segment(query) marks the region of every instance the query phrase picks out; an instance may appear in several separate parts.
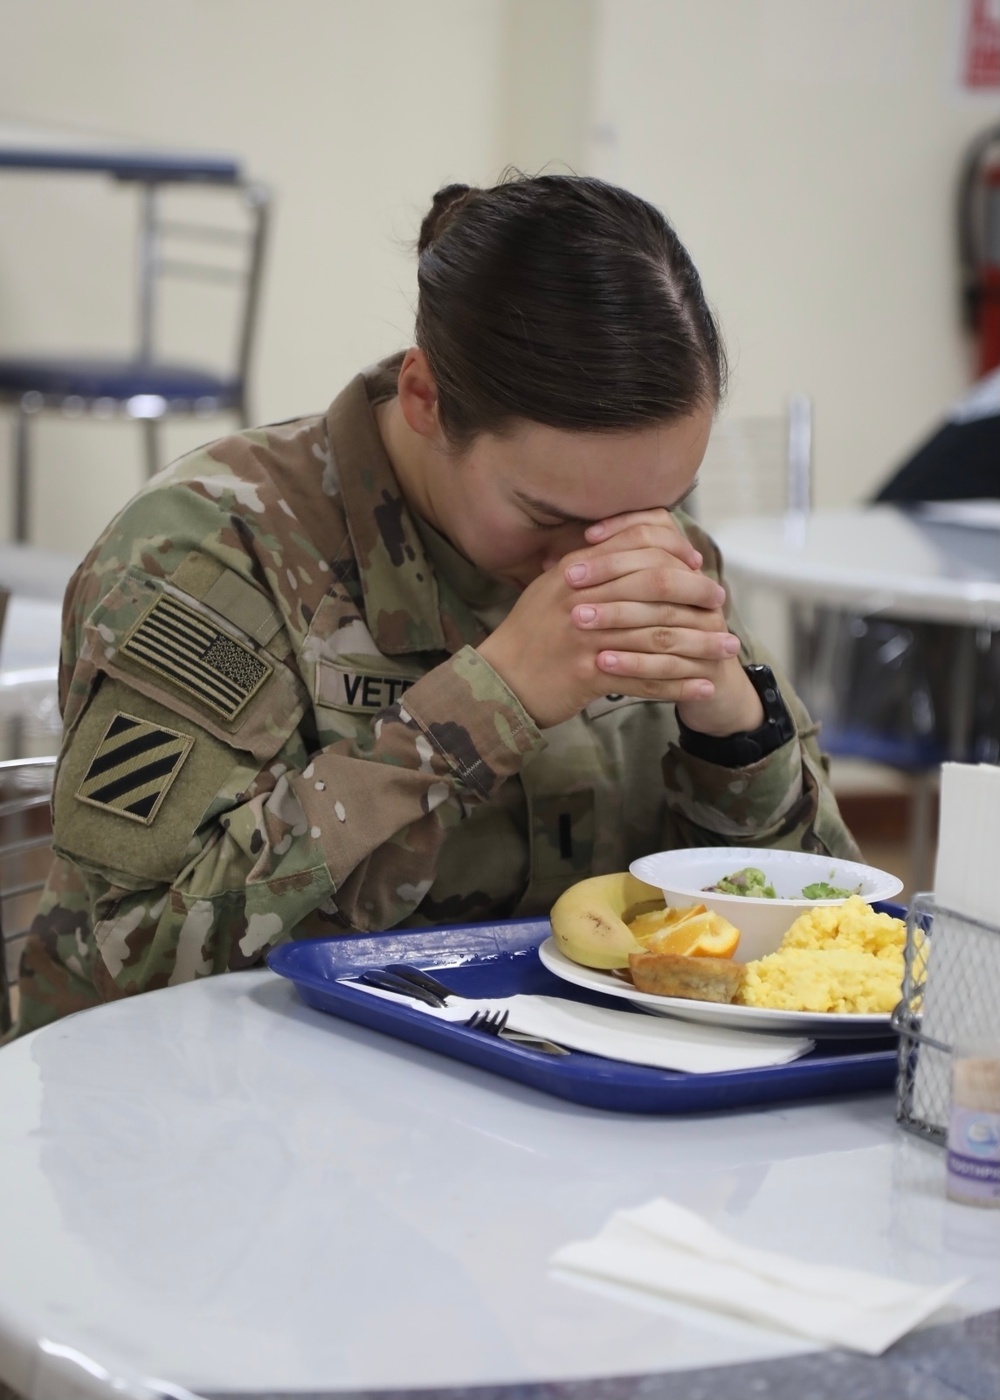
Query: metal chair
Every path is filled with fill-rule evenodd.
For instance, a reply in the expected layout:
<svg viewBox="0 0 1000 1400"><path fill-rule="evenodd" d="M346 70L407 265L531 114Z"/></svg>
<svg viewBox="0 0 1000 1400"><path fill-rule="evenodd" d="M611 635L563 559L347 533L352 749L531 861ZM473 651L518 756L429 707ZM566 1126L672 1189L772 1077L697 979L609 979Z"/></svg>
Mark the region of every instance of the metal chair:
<svg viewBox="0 0 1000 1400"><path fill-rule="evenodd" d="M855 759L890 769L902 782L910 802L908 860L913 888L927 888L932 883L936 800L942 761L958 754L940 734L939 714L952 667L962 661L951 646L945 656L926 646L927 633L947 630L817 606L802 633L796 684L813 717L820 722L823 748L835 758Z"/></svg>
<svg viewBox="0 0 1000 1400"><path fill-rule="evenodd" d="M695 490L685 504L685 510L710 532L727 521L757 515L784 516L791 531L809 514L812 502L813 407L810 397L801 393L790 394L782 411L771 415L722 417L714 424ZM808 616L798 604L786 602L761 589L745 589L740 600L752 630L765 639L793 675L801 645L800 632L808 626Z"/></svg>
<svg viewBox="0 0 1000 1400"><path fill-rule="evenodd" d="M197 184L196 196L227 199L229 217L225 223L171 217L165 202L174 198L169 177L153 177L140 180L141 214L138 253L138 335L135 353L118 358L79 356L11 357L0 359L0 403L15 408L13 495L13 539L26 542L30 534L30 478L29 427L37 413L54 410L68 416L122 417L139 423L143 430L147 476L159 469L158 428L164 418L180 415L204 417L225 413L235 414L241 426L249 426L248 379L255 337L270 199L265 186L235 179L219 184ZM163 357L157 350L163 279L183 278L235 285L238 294L237 329L233 362L223 369ZM188 197L193 184L180 182Z"/></svg>
<svg viewBox="0 0 1000 1400"><path fill-rule="evenodd" d="M940 762L946 756L917 712L920 696L908 696L915 710L913 723L875 724L859 722L857 705L846 682L866 655L881 657L877 676L869 681L870 698L888 709L893 696L881 693L896 685L896 673L906 660L897 653L881 656L876 628L867 620L794 599L786 603L770 595L764 600L755 589L747 599L754 630L772 642L812 716L821 723L821 747L834 758L858 760L892 770L904 786L910 803L909 860L914 879L927 885L933 845L934 806ZM721 419L713 430L692 502L694 515L710 529L723 521L755 514L785 517L790 532L809 514L812 497L812 405L808 397L796 393L789 398L785 417Z"/></svg>
<svg viewBox="0 0 1000 1400"><path fill-rule="evenodd" d="M38 893L44 885L50 863L51 835L50 800L55 756L0 760L0 953L0 1035L9 1030L13 1019L11 989L16 980L21 948L27 936L37 903Z"/></svg>
<svg viewBox="0 0 1000 1400"><path fill-rule="evenodd" d="M727 519L758 515L805 516L812 504L812 454L813 420L812 402L808 396L797 392L788 398L784 413L765 416L720 418L713 428L695 491L685 508L709 529Z"/></svg>

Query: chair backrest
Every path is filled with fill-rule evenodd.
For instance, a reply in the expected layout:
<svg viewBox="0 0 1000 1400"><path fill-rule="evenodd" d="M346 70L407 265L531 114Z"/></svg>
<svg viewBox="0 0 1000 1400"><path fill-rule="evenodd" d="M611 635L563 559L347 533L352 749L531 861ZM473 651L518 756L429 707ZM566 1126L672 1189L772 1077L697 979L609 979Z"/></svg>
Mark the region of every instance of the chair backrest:
<svg viewBox="0 0 1000 1400"><path fill-rule="evenodd" d="M10 1028L13 1012L11 990L16 980L19 957L51 862L51 825L50 802L55 756L0 760L0 955L0 1034Z"/></svg>
<svg viewBox="0 0 1000 1400"><path fill-rule="evenodd" d="M782 415L746 417L722 416L714 425L696 489L686 506L694 517L709 530L725 520L753 515L808 514L812 501L812 403L804 394L792 394Z"/></svg>
<svg viewBox="0 0 1000 1400"><path fill-rule="evenodd" d="M138 298L137 357L149 362L165 357L164 332L171 330L165 300L167 280L206 283L232 288L235 294L236 337L226 360L236 378L247 379L259 308L261 280L270 206L269 190L259 183L234 183L217 185L149 183L142 186L138 251ZM229 328L232 319L222 318Z"/></svg>

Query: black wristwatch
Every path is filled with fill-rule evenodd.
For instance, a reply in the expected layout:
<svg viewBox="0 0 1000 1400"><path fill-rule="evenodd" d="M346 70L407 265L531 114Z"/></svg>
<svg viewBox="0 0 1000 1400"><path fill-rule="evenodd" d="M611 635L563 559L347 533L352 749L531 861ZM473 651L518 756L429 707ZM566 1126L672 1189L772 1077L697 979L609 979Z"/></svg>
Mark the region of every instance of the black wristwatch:
<svg viewBox="0 0 1000 1400"><path fill-rule="evenodd" d="M765 716L764 722L755 730L719 737L692 730L677 715L681 748L694 756L718 765L731 768L750 766L773 752L791 739L795 733L794 723L780 693L773 672L767 665L755 664L743 667L761 701Z"/></svg>

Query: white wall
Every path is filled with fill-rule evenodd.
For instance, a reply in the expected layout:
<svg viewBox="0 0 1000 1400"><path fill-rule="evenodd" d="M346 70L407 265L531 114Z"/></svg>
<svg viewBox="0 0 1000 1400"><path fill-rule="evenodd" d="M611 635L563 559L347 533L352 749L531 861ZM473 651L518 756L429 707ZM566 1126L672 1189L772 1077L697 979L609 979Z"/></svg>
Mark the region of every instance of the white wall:
<svg viewBox="0 0 1000 1400"><path fill-rule="evenodd" d="M158 143L233 151L275 190L277 205L256 372L256 417L262 421L320 408L362 364L407 342L412 329L413 261L409 246L433 189L450 180L491 181L506 164L588 170L628 184L663 207L693 251L725 330L734 363L732 412L774 413L789 388L805 389L816 401L818 500L828 505L862 497L967 381L966 358L955 315L952 189L969 136L1000 117L1000 104L962 99L953 82L956 0L380 0L170 0L169 6L129 0L0 0L0 117L72 125ZM134 192L98 178L0 174L0 349L125 345L129 335ZM37 542L81 552L140 480L139 443L129 426L44 420L37 431ZM206 427L172 429L174 452L205 438ZM0 435L0 531L4 530L8 444ZM212 326L195 320L195 329L210 341Z"/></svg>
<svg viewBox="0 0 1000 1400"><path fill-rule="evenodd" d="M861 499L890 471L968 381L967 353L956 313L953 192L963 151L972 134L1000 120L1000 101L963 98L955 80L960 0L600 0L593 170L639 191L663 208L689 246L722 322L734 370L729 412L754 415L779 412L788 390L803 390L814 398L816 421L816 497L821 506Z"/></svg>

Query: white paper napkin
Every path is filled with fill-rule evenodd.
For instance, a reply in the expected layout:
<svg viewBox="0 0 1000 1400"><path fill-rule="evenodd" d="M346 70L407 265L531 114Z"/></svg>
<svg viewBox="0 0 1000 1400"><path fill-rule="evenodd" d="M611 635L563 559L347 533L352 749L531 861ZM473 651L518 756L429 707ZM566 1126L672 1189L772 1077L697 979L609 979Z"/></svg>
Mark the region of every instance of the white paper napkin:
<svg viewBox="0 0 1000 1400"><path fill-rule="evenodd" d="M1000 928L1000 896L997 889L997 854L1000 849L1000 767L989 764L946 763L942 767L939 833L934 882L935 899L943 906L971 918Z"/></svg>
<svg viewBox="0 0 1000 1400"><path fill-rule="evenodd" d="M555 1269L601 1279L785 1330L823 1343L844 1346L876 1356L935 1311L966 1281L960 1278L939 1287L926 1288L869 1273L797 1260L779 1253L746 1247L714 1228L696 1214L662 1197L636 1209L617 1212L595 1238L561 1247L549 1261Z"/></svg>
<svg viewBox="0 0 1000 1400"><path fill-rule="evenodd" d="M559 997L521 994L501 999L449 998L446 1007L434 1008L409 998L353 981L349 984L453 1023L466 1021L477 1011L508 1011L507 1027L556 1042L568 1048L624 1062L665 1069L699 1073L745 1070L789 1063L815 1047L811 1039L758 1032L730 1030L599 1007Z"/></svg>
<svg viewBox="0 0 1000 1400"><path fill-rule="evenodd" d="M939 834L933 894L938 906L962 917L957 920L942 912L934 917L929 947L922 1010L922 1032L930 1039L951 1046L963 1036L973 1038L995 1034L1000 992L1000 933L1000 898L997 891L997 854L1000 850L1000 766L948 763L942 766ZM939 1125L946 1123L950 1093L950 1056L926 1043L920 1047L915 1076L913 1105L915 1116ZM986 929L965 922L963 918L989 925Z"/></svg>

